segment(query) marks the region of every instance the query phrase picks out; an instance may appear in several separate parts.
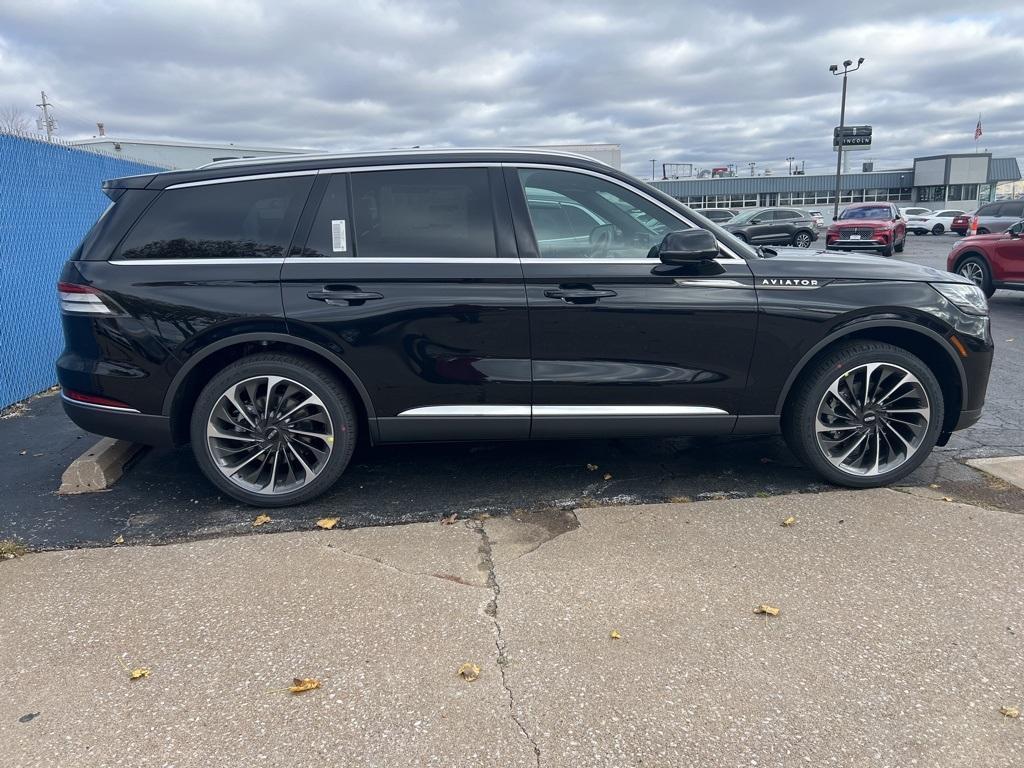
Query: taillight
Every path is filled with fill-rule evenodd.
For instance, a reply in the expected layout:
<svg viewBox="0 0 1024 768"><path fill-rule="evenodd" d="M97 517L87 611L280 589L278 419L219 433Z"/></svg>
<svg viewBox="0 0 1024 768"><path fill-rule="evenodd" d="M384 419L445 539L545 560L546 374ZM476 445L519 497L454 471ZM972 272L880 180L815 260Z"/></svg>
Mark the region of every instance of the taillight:
<svg viewBox="0 0 1024 768"><path fill-rule="evenodd" d="M90 286L64 282L59 282L57 286L60 302L60 308L62 312L70 314L87 315L110 315L114 312L105 301L103 294Z"/></svg>
<svg viewBox="0 0 1024 768"><path fill-rule="evenodd" d="M62 393L66 399L86 404L110 408L116 408L126 410L135 410L125 403L121 401L94 395L79 392L63 388Z"/></svg>

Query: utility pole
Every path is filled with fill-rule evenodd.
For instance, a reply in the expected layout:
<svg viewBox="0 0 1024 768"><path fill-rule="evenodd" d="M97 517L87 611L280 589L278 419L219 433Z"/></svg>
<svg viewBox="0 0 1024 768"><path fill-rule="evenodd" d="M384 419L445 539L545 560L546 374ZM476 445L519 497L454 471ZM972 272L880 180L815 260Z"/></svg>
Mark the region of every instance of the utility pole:
<svg viewBox="0 0 1024 768"><path fill-rule="evenodd" d="M788 165L788 175L792 175L793 169L792 164L795 159L792 155L786 158Z"/></svg>
<svg viewBox="0 0 1024 768"><path fill-rule="evenodd" d="M750 175L753 176L755 175L755 170L756 162L749 162L748 164L750 168Z"/></svg>
<svg viewBox="0 0 1024 768"><path fill-rule="evenodd" d="M652 167L652 181L656 180L656 159L651 159Z"/></svg>
<svg viewBox="0 0 1024 768"><path fill-rule="evenodd" d="M45 127L48 142L52 142L52 135L55 129L55 122L49 113L49 108L53 104L47 102L45 91L41 91L41 103L35 106L41 108L43 116L41 122L42 126Z"/></svg>
<svg viewBox="0 0 1024 768"><path fill-rule="evenodd" d="M843 129L845 125L845 110L847 91L847 79L848 73L855 71L861 67L865 59L861 57L854 68L852 60L844 60L842 74L843 78L840 122L839 129L839 143L837 147L836 183L835 192L834 213L833 220L838 219L841 184L841 178L843 158ZM829 71L835 76L839 75L838 65L834 64L829 66Z"/></svg>

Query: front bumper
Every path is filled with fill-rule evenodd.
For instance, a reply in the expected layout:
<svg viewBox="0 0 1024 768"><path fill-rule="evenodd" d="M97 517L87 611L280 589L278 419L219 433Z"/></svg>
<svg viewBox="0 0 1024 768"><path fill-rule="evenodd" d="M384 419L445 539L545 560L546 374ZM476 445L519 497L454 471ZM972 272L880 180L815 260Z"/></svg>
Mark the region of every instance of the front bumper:
<svg viewBox="0 0 1024 768"><path fill-rule="evenodd" d="M143 414L133 409L125 409L87 404L69 399L62 394L62 404L66 414L78 426L84 430L92 433L146 445L166 447L172 445L172 435L169 418L164 416Z"/></svg>
<svg viewBox="0 0 1024 768"><path fill-rule="evenodd" d="M884 250L890 244L871 239L860 239L856 240L842 239L827 241L827 248L832 249L867 250Z"/></svg>

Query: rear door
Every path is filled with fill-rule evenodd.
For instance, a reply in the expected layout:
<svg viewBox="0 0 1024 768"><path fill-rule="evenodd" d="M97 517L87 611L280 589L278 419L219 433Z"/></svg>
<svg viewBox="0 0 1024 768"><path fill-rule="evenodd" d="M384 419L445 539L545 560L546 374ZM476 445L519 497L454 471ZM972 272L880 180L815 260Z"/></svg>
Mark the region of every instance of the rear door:
<svg viewBox="0 0 1024 768"><path fill-rule="evenodd" d="M729 431L740 408L752 351L756 320L756 298L751 273L744 260L727 255L719 261L675 268L650 257L650 250L667 232L691 227L687 221L642 191L594 171L531 165L505 169L527 289L533 361L533 437L676 434ZM568 259L536 237L526 200L546 193L564 196L602 222L589 233L587 254Z"/></svg>
<svg viewBox="0 0 1024 768"><path fill-rule="evenodd" d="M370 396L381 441L506 438L527 438L530 420L530 357L526 296L500 167L453 165L323 171L317 183L321 201L305 215L308 231L301 247L294 247L282 271L282 288L289 331L331 349L352 369Z"/></svg>

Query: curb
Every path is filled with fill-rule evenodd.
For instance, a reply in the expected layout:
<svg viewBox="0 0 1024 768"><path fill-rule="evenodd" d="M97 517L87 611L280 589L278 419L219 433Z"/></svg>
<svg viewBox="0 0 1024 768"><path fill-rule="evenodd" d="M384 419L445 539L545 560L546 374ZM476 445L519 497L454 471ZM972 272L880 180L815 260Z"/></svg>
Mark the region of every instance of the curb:
<svg viewBox="0 0 1024 768"><path fill-rule="evenodd" d="M62 475L60 486L56 493L60 495L69 495L96 492L108 489L122 477L127 464L145 449L142 445L112 438L103 438L71 463Z"/></svg>
<svg viewBox="0 0 1024 768"><path fill-rule="evenodd" d="M968 459L966 464L1024 490L1024 456L1010 456L1008 457L1000 457L980 459Z"/></svg>

